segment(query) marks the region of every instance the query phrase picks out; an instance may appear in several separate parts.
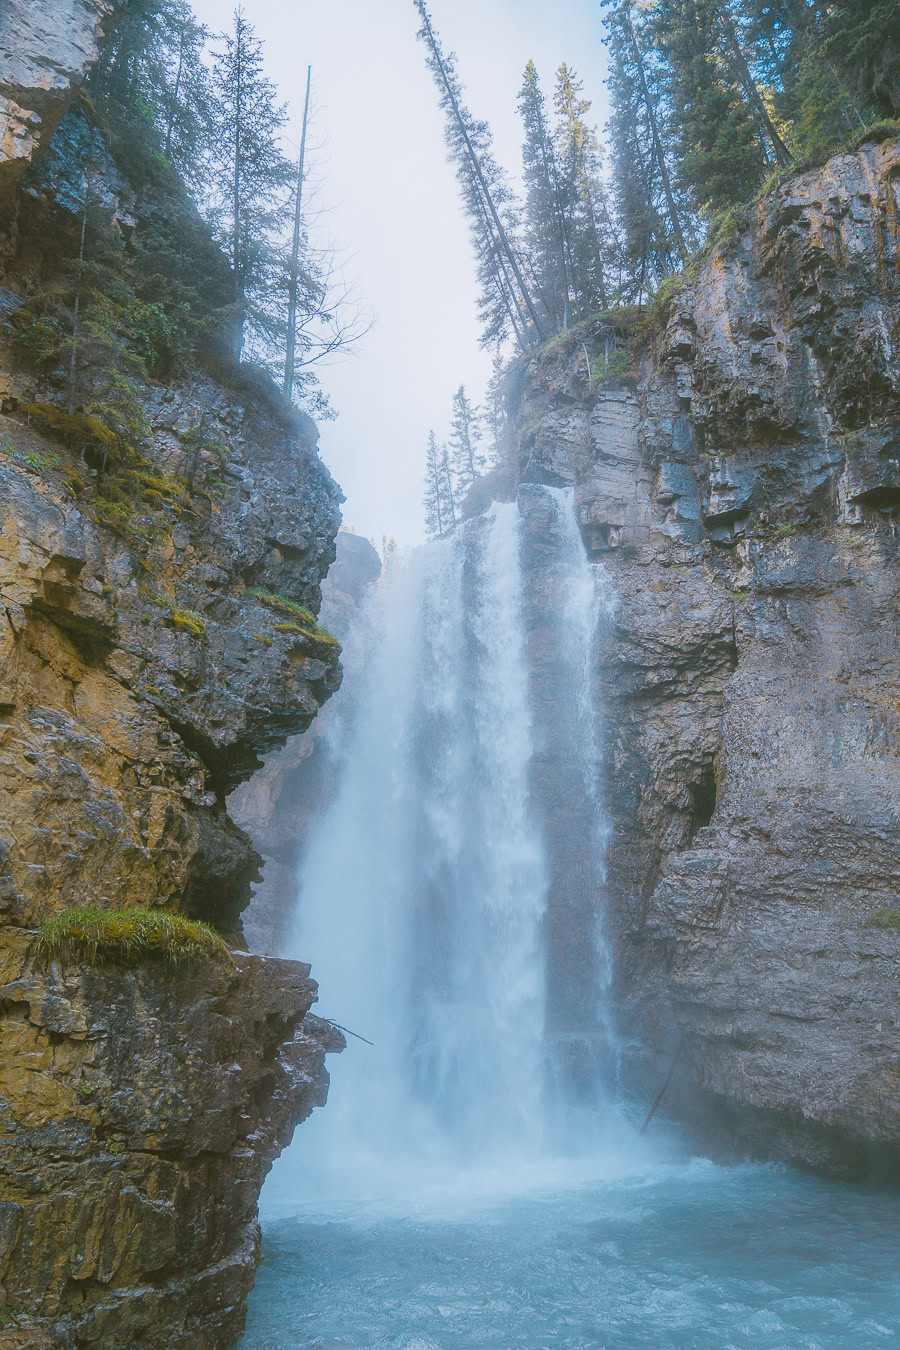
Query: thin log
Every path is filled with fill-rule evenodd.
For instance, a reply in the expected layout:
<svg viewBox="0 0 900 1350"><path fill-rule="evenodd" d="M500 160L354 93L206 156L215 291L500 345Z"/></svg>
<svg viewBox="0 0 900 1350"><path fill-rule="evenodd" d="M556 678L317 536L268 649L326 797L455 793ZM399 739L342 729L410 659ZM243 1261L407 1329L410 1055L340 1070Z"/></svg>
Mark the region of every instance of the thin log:
<svg viewBox="0 0 900 1350"><path fill-rule="evenodd" d="M374 1048L374 1043L359 1034L354 1032L330 1019L322 1019L327 1021L330 1026L344 1033L359 1039Z"/></svg>
<svg viewBox="0 0 900 1350"><path fill-rule="evenodd" d="M643 1135L647 1129L663 1098L673 1076L684 1046L684 1038L683 1035L667 1076L654 1101L639 1131L639 1135Z"/></svg>

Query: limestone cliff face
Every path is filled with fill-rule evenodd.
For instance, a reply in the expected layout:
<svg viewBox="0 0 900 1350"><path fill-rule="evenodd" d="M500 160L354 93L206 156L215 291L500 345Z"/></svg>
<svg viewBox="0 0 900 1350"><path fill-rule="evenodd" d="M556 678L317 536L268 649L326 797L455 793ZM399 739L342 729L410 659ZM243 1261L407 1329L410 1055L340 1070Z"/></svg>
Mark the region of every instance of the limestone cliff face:
<svg viewBox="0 0 900 1350"><path fill-rule="evenodd" d="M17 221L0 248L0 1347L27 1346L222 1350L238 1336L260 1249L255 1206L264 1175L295 1127L325 1096L324 1054L343 1044L333 1029L309 1014L317 992L305 966L247 955L239 919L262 860L228 815L224 799L273 748L306 729L340 680L338 645L264 600L275 593L316 613L338 530L340 493L317 456L315 426L288 408L263 375L217 362L168 386L148 384L139 391L150 430L134 498L117 504L106 495L104 469L49 433L33 404L60 405L61 372L40 374L17 358L6 319L31 289L53 284L62 240L72 233L81 131L71 112L49 136L91 59L110 4L15 5L0 37L0 93L14 92L37 129L21 160L45 156L2 220ZM207 919L231 938L232 959L175 972L154 963L138 969L36 963L31 945L41 922L64 908L91 902L110 908L153 905ZM108 161L103 195L121 229L136 230L129 184ZM0 165L0 184L13 193L21 165ZM11 61L9 51L36 53L27 70ZM43 41L43 19L57 46Z"/></svg>
<svg viewBox="0 0 900 1350"><path fill-rule="evenodd" d="M733 239L705 256L642 339L631 339L632 375L597 380L597 360L617 341L614 328L600 324L529 363L518 394L519 480L574 484L585 542L612 573L619 597L615 626L603 645L607 724L607 796L615 823L606 896L614 929L626 1068L642 1093L655 1091L682 1036L685 1053L669 1099L673 1108L739 1148L850 1172L900 1164L900 1031L896 1011L900 933L866 925L867 918L898 903L900 763L897 525L900 508L900 230L900 143L883 140L785 182L742 220Z"/></svg>
<svg viewBox="0 0 900 1350"><path fill-rule="evenodd" d="M9 241L9 233L17 215L15 189L28 165L45 149L74 94L97 59L99 44L113 18L123 8L123 0L4 0L0 9L0 204L0 253Z"/></svg>

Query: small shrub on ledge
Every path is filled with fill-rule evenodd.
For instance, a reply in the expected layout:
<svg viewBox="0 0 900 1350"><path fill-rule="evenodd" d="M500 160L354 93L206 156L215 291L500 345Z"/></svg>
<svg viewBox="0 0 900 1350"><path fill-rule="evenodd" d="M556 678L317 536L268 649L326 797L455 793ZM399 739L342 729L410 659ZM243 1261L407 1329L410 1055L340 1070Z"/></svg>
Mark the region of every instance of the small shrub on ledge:
<svg viewBox="0 0 900 1350"><path fill-rule="evenodd" d="M133 966L160 959L171 966L178 966L205 959L227 960L230 956L227 946L219 934L208 924L158 909L133 908L118 910L92 905L83 907L73 907L46 920L32 945L36 955L46 961L53 959L68 959L94 965L110 962Z"/></svg>
<svg viewBox="0 0 900 1350"><path fill-rule="evenodd" d="M177 631L190 633L194 637L199 638L205 635L207 627L206 619L194 610L178 607L171 611L169 617L169 624Z"/></svg>
<svg viewBox="0 0 900 1350"><path fill-rule="evenodd" d="M260 587L247 587L243 593L269 608L286 613L297 615L311 625L315 625L315 619L311 612L299 603L286 596L268 590Z"/></svg>

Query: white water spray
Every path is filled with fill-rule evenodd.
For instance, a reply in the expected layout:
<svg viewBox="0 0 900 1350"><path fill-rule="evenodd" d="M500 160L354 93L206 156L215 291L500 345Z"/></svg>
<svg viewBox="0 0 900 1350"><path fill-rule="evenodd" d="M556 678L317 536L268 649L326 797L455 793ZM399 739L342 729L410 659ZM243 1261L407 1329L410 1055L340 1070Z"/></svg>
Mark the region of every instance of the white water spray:
<svg viewBox="0 0 900 1350"><path fill-rule="evenodd" d="M377 1167L510 1167L558 1147L553 1135L571 1097L596 1117L613 1054L608 1005L609 963L599 924L607 827L598 785L601 753L597 722L594 649L598 620L608 603L603 574L586 559L568 490L527 488L531 512L503 503L393 569L359 617L345 654L345 681L331 739L338 790L333 802L313 824L300 877L297 919L288 954L310 961L320 988L321 1012L374 1041L373 1049L357 1043L331 1065L333 1080L324 1127L307 1125L302 1133L303 1170L346 1166L351 1156ZM560 973L571 936L579 970Z"/></svg>

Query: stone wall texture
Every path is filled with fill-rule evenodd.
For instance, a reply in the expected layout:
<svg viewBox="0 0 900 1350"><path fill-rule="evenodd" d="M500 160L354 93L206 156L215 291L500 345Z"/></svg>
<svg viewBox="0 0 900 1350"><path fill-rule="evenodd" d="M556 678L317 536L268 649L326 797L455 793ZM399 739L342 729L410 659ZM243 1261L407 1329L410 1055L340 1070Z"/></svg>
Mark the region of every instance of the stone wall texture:
<svg viewBox="0 0 900 1350"><path fill-rule="evenodd" d="M340 492L318 457L316 427L286 404L265 373L214 357L169 385L148 383L138 390L149 427L135 491L120 511L108 495L106 466L54 436L33 404L64 406L65 371L38 372L19 356L7 318L30 292L58 284L60 260L76 226L84 154L105 174L102 199L130 246L140 246L140 210L131 184L68 108L116 6L95 0L0 4L0 134L0 410L0 1347L99 1350L224 1350L239 1334L260 1251L256 1198L271 1161L326 1092L325 1054L342 1047L340 1035L310 1012L317 993L306 966L248 955L240 919L263 860L226 811L226 797L277 747L306 730L340 681L339 645L289 605L317 612L340 521ZM151 960L136 968L35 959L33 938L48 917L86 902L113 909L150 905L211 921L228 939L231 957L176 970ZM20 170L40 154L41 162L24 182Z"/></svg>
<svg viewBox="0 0 900 1350"><path fill-rule="evenodd" d="M685 1050L666 1102L724 1149L780 1157L853 1174L898 1168L900 1128L899 932L867 923L883 910L900 919L900 762L898 518L900 514L900 143L876 140L780 184L693 267L684 284L638 334L617 333L614 316L531 360L514 392L518 480L573 484L586 544L614 577L619 604L602 652L603 715L607 718L606 798L614 819L607 883L594 898L608 909L615 936L620 1025L627 1079L642 1099L652 1099L682 1038ZM597 380L597 360L615 341L631 355L628 376Z"/></svg>
<svg viewBox="0 0 900 1350"><path fill-rule="evenodd" d="M11 226L16 214L15 188L27 167L46 147L59 122L98 55L100 41L125 0L0 0L0 237Z"/></svg>

